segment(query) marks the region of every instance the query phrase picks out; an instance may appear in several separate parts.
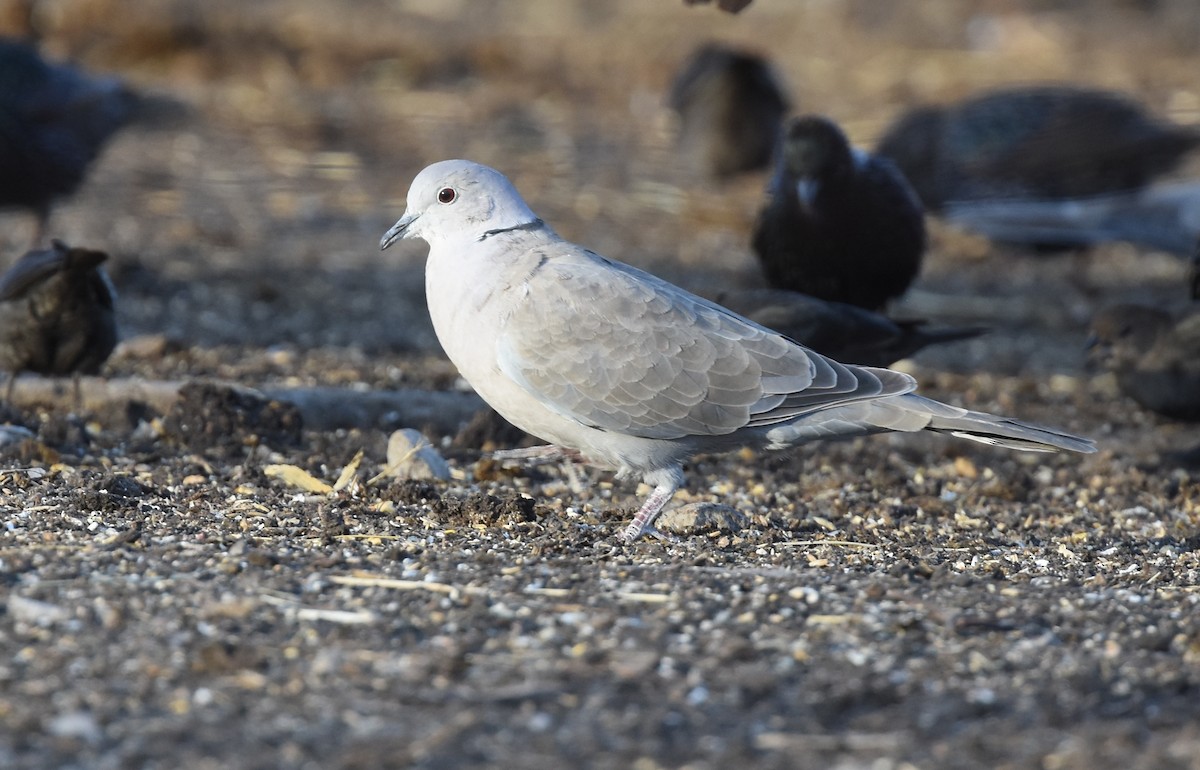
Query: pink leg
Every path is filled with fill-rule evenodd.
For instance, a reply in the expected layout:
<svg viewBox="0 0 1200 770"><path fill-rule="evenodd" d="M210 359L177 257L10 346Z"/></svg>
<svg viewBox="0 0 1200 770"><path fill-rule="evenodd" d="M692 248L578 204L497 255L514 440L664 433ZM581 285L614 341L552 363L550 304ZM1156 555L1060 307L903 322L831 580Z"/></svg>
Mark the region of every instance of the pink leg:
<svg viewBox="0 0 1200 770"><path fill-rule="evenodd" d="M675 478L661 482L657 485L641 507L631 523L621 534L621 540L627 543L632 543L645 534L659 535L652 525L654 521L673 496L679 485Z"/></svg>
<svg viewBox="0 0 1200 770"><path fill-rule="evenodd" d="M541 445L532 447L499 450L492 453L492 458L500 462L513 461L522 461L532 465L536 465L578 458L578 452L553 445Z"/></svg>

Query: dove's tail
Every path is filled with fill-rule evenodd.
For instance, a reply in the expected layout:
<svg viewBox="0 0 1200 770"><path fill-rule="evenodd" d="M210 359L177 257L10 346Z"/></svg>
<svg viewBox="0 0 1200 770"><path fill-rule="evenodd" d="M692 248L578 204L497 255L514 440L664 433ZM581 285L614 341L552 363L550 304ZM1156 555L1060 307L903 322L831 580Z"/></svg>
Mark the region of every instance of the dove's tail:
<svg viewBox="0 0 1200 770"><path fill-rule="evenodd" d="M1097 451L1092 440L1008 418L956 407L913 394L901 395L839 406L810 413L794 421L774 427L766 434L773 447L784 447L795 443L822 438L845 437L891 431L908 432L927 430L951 435L983 443L1017 450L1050 452L1062 450L1089 453Z"/></svg>
<svg viewBox="0 0 1200 770"><path fill-rule="evenodd" d="M1091 454L1097 450L1092 440L1065 433L1052 428L1034 425L1010 418L958 408L916 395L907 395L902 397L905 407L928 415L929 422L924 429L948 434L982 443L1019 450L1048 452L1065 450Z"/></svg>

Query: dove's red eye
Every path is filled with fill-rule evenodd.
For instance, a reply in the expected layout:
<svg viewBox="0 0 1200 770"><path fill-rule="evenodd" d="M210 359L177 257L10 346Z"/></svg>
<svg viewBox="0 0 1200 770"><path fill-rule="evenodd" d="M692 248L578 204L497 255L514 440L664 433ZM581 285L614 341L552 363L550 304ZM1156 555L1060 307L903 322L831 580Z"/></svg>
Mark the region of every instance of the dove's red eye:
<svg viewBox="0 0 1200 770"><path fill-rule="evenodd" d="M439 202L443 204L447 204L451 203L456 199L457 195L454 189L448 187L440 190L437 197Z"/></svg>

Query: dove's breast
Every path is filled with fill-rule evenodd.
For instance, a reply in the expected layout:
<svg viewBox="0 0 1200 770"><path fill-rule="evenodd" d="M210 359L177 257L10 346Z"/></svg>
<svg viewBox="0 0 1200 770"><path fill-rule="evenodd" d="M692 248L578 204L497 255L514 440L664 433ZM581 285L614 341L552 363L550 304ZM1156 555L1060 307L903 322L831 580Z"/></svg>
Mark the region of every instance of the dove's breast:
<svg viewBox="0 0 1200 770"><path fill-rule="evenodd" d="M502 372L498 363L498 341L514 305L528 295L529 287L525 279L539 258L506 252L502 262L479 244L472 244L463 249L432 248L426 270L426 290L428 307L436 334L447 355L480 396L503 416L525 431L566 446L574 445L569 439L570 426L556 424L567 421L554 414L524 388Z"/></svg>
<svg viewBox="0 0 1200 770"><path fill-rule="evenodd" d="M479 382L495 369L495 348L505 304L497 269L490 261L473 256L483 250L478 248L435 248L431 249L426 271L426 296L431 319L438 338L444 350L466 379L479 390Z"/></svg>

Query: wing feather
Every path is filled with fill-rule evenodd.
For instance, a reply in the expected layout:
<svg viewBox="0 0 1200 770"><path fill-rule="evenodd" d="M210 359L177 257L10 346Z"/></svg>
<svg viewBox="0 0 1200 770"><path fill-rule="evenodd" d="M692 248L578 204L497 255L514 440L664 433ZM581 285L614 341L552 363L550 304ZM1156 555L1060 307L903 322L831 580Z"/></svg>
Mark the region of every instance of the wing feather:
<svg viewBox="0 0 1200 770"><path fill-rule="evenodd" d="M648 438L673 439L693 435L725 435L743 428L773 425L818 410L861 400L910 392L916 383L902 373L839 364L761 326L632 267L616 263L564 242L561 250L527 277L525 290L511 293L517 298L509 313L496 350L500 369L559 414L589 426Z"/></svg>

